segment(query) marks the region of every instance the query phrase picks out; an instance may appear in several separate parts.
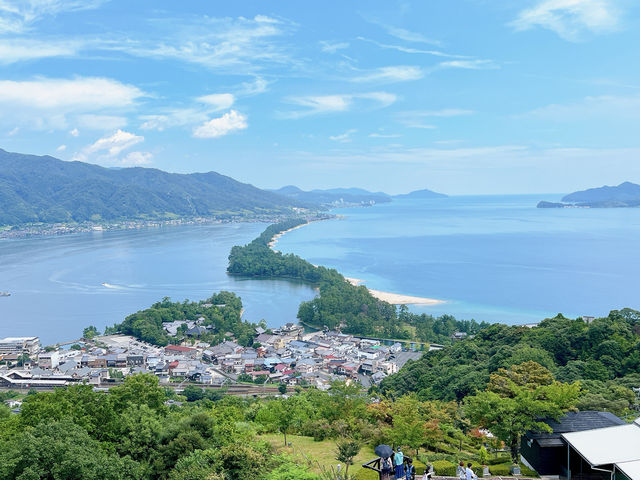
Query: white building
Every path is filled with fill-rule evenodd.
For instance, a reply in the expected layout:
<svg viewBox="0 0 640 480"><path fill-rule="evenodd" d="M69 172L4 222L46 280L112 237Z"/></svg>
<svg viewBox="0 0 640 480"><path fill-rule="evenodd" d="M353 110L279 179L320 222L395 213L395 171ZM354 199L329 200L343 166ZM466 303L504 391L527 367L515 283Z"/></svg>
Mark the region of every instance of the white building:
<svg viewBox="0 0 640 480"><path fill-rule="evenodd" d="M49 369L54 369L58 367L60 363L60 355L58 351L52 351L50 352L41 352L38 356L38 364L40 368Z"/></svg>
<svg viewBox="0 0 640 480"><path fill-rule="evenodd" d="M0 355L8 355L15 354L20 355L24 353L31 355L38 353L40 349L40 344L39 337L7 337L0 340Z"/></svg>

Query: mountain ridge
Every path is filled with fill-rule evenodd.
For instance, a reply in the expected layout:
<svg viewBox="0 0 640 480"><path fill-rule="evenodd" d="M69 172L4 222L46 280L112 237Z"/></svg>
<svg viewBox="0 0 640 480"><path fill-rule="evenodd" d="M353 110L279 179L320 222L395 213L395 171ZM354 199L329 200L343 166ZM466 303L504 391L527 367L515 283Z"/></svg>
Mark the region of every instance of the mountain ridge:
<svg viewBox="0 0 640 480"><path fill-rule="evenodd" d="M137 167L118 169L110 169L79 161L65 162L49 155L41 156L9 152L0 149L0 225L18 225L28 223L82 222L87 221L108 221L130 219L168 219L181 217L206 216L226 218L248 214L289 213L295 208L308 208L312 206L303 202L257 188L216 172L181 174L165 172L158 169Z"/></svg>

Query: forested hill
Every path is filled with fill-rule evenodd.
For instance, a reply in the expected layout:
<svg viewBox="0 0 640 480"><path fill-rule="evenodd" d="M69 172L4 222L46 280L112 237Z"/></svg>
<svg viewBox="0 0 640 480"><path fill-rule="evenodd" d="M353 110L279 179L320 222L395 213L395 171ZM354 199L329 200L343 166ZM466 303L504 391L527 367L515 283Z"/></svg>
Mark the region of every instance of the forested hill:
<svg viewBox="0 0 640 480"><path fill-rule="evenodd" d="M377 203L386 203L391 201L391 197L383 192L371 192L357 188L339 188L322 190L318 189L308 191L304 191L295 186L291 185L275 190L271 190L275 193L300 201L324 205L331 205L333 206L346 204L359 205L367 205Z"/></svg>
<svg viewBox="0 0 640 480"><path fill-rule="evenodd" d="M629 182L625 182L616 186L605 186L572 193L562 198L563 202L596 207L640 206L640 185Z"/></svg>
<svg viewBox="0 0 640 480"><path fill-rule="evenodd" d="M478 332L473 338L468 338L440 351L426 353L417 361L408 363L398 373L383 380L381 387L384 392L398 396L415 391L424 400L458 400L484 389L491 373L532 360L549 369L557 381L565 382L580 381L583 391L577 406L582 410L607 410L620 415L625 414L637 401L632 388L640 388L640 312L629 309L613 310L607 317L596 319L588 325L581 319L572 320L560 316L545 320L533 328L495 324Z"/></svg>
<svg viewBox="0 0 640 480"><path fill-rule="evenodd" d="M640 185L629 182L625 182L615 186L606 186L575 192L565 196L561 199L563 203L540 201L537 208L553 208L576 207L603 208L640 207Z"/></svg>
<svg viewBox="0 0 640 480"><path fill-rule="evenodd" d="M187 174L174 174L148 168L109 169L88 163L62 161L50 156L39 156L10 153L0 149L0 225L17 225L32 222L74 222L131 219L164 219L195 216L212 216L225 217L244 214L267 213L288 213L294 207L307 207L302 202L256 188L215 172Z"/></svg>

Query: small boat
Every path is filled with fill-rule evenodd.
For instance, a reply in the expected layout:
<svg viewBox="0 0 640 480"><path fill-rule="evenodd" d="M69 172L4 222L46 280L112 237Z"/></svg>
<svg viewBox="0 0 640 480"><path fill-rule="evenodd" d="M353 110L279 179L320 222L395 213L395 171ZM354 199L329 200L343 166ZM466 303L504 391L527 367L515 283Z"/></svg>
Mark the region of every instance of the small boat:
<svg viewBox="0 0 640 480"><path fill-rule="evenodd" d="M11 293L9 292L0 292L0 297L6 297L11 296Z"/></svg>

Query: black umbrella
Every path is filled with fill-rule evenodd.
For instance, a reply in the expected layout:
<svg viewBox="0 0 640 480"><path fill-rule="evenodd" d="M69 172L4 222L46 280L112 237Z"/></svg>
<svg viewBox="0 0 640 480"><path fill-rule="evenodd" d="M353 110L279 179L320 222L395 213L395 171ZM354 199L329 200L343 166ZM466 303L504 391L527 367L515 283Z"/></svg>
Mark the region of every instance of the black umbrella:
<svg viewBox="0 0 640 480"><path fill-rule="evenodd" d="M388 458L393 454L393 450L390 446L386 445L382 444L384 445L379 445L374 449L375 454L384 459Z"/></svg>

